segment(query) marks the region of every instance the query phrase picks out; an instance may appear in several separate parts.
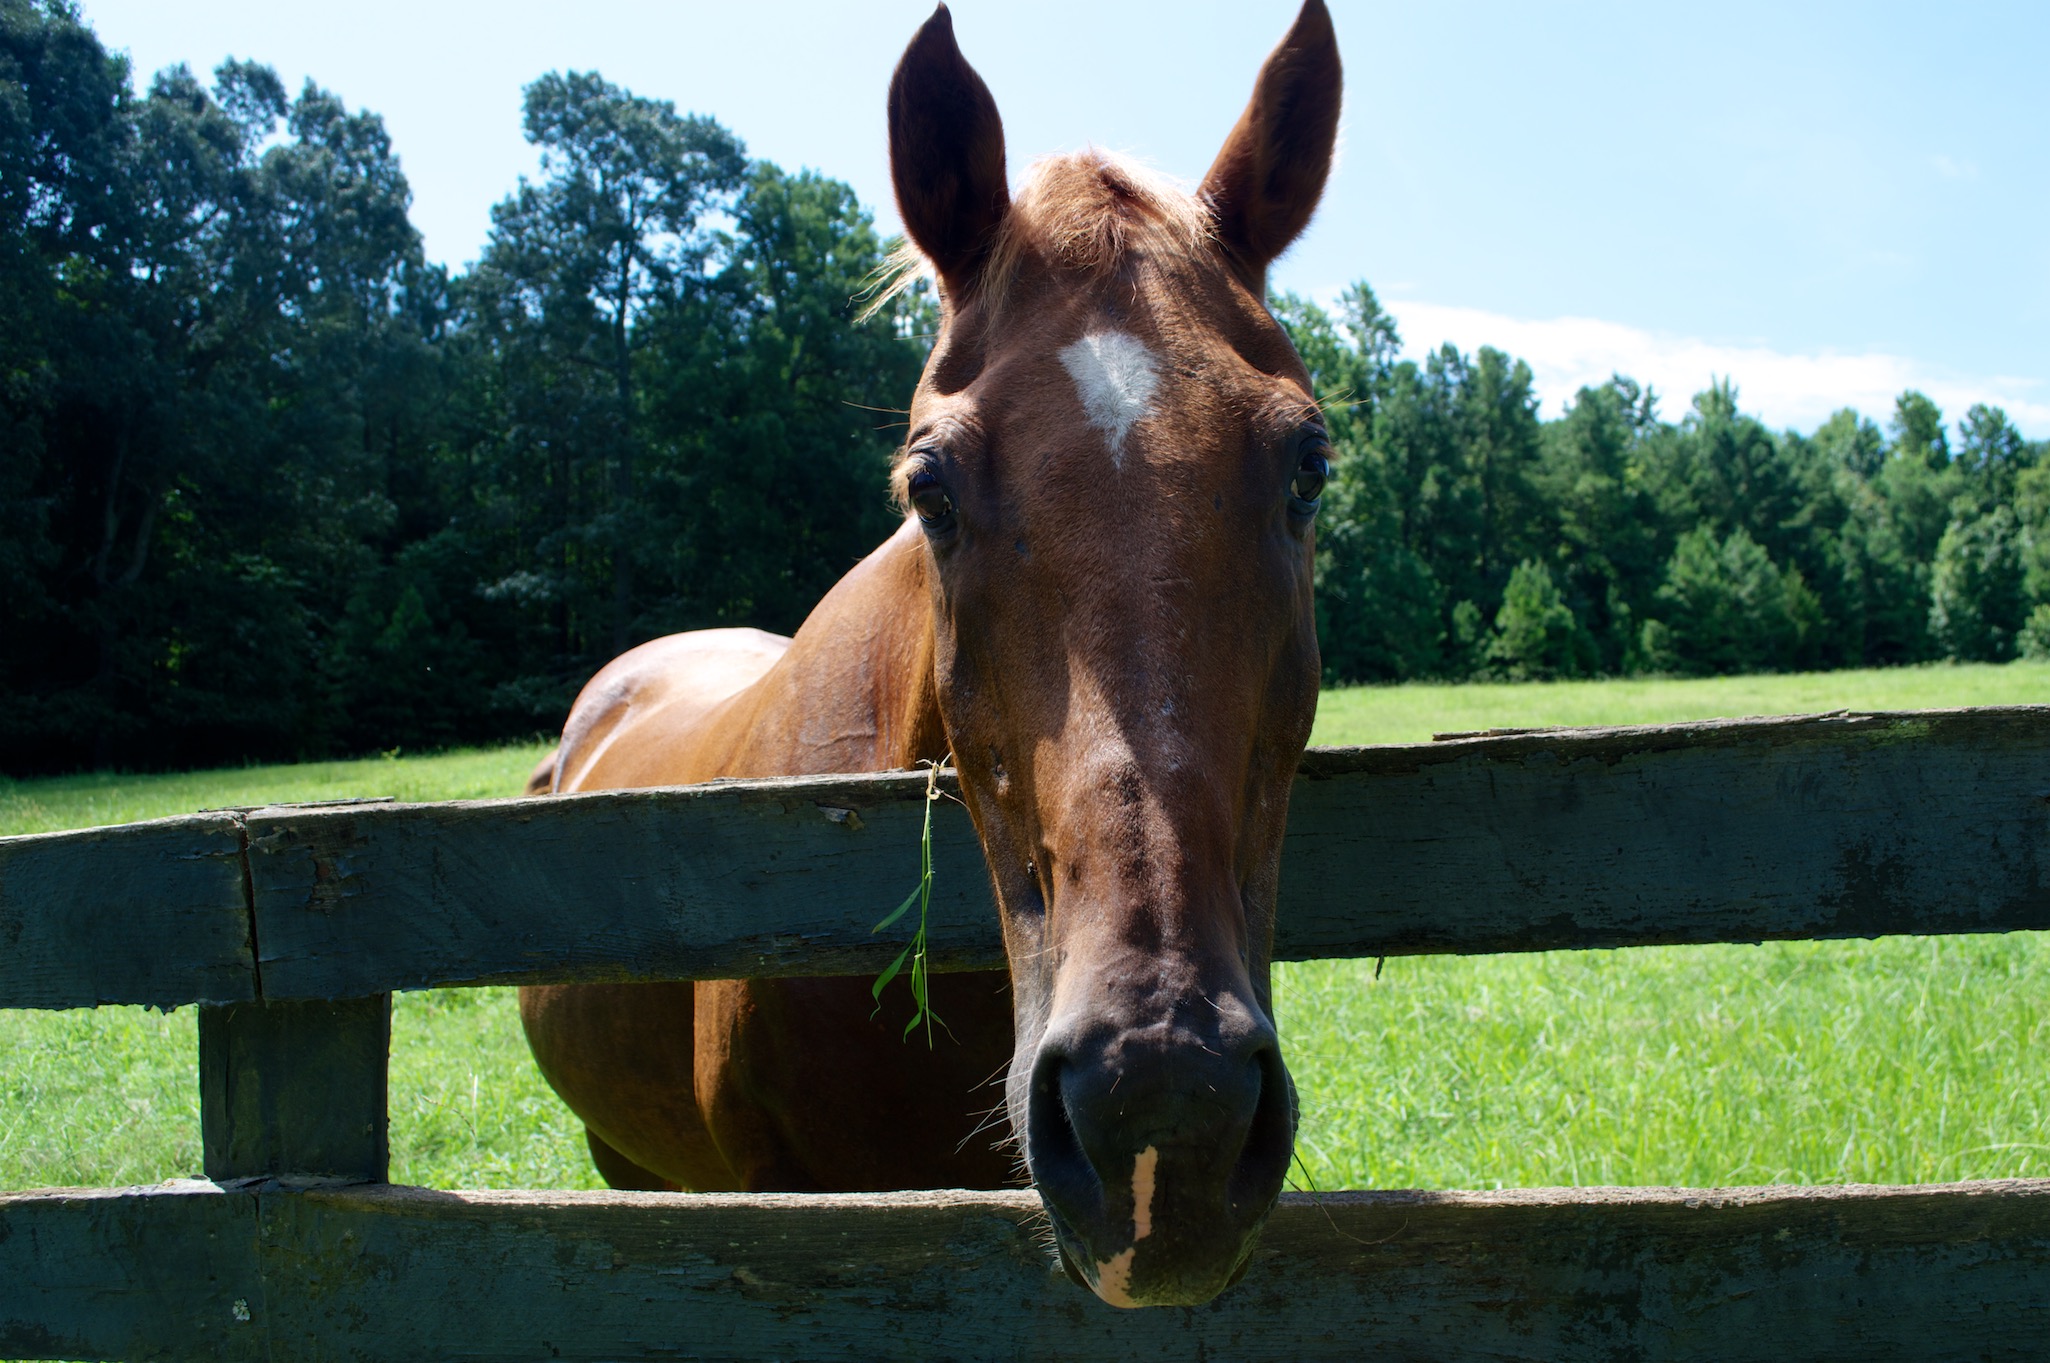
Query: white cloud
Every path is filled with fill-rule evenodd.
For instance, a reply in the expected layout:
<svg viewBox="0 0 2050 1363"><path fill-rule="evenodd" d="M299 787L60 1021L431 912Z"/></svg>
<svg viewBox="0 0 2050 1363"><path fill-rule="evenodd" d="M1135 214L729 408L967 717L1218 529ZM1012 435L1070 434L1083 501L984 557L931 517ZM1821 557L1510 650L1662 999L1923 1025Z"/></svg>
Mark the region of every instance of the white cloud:
<svg viewBox="0 0 2050 1363"><path fill-rule="evenodd" d="M1898 395L1911 387L1927 393L1955 421L1974 403L1996 404L2031 439L2050 435L2050 385L2039 380L2004 376L1971 377L1940 370L1890 354L1790 353L1759 345L1730 345L1651 332L1619 323L1574 317L1532 321L1470 308L1388 298L1383 304L1398 322L1407 355L1418 358L1448 341L1468 354L1486 344L1530 363L1546 417L1555 416L1579 389L1620 373L1653 387L1660 395L1659 412L1666 421L1684 416L1693 395L1723 377L1736 383L1741 408L1777 428L1812 429L1846 405L1884 424Z"/></svg>

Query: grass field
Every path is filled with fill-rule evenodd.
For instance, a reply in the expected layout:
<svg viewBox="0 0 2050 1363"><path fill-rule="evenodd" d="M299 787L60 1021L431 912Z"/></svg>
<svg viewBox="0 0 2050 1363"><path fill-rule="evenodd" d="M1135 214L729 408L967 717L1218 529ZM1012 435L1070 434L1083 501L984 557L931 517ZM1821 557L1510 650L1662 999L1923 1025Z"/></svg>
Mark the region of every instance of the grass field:
<svg viewBox="0 0 2050 1363"><path fill-rule="evenodd" d="M2035 934L1387 961L1309 963L1277 969L1277 1013L1302 1098L1305 1179L1320 1187L1882 1181L1908 1182L2050 1173L2050 1083L2040 1059L2050 1038L2050 940ZM141 1182L198 1172L194 1013L110 1008L68 1013L0 1012L0 1187ZM396 1002L391 1082L395 1179L441 1187L596 1187L575 1123L540 1081L527 1057L508 989L403 994ZM1433 732L1557 724L1634 723L1730 715L2050 702L2050 666L2020 664L1711 680L1368 688L1327 693L1314 740L1320 743L1425 742ZM457 799L516 792L542 744L444 755L152 776L0 782L0 834L117 822L220 806L365 795Z"/></svg>

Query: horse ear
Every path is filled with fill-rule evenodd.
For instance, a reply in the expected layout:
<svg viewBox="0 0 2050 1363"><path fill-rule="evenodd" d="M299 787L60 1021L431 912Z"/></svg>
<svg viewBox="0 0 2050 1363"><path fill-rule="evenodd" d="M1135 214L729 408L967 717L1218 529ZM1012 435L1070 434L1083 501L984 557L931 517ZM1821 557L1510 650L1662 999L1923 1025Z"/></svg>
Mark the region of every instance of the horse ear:
<svg viewBox="0 0 2050 1363"><path fill-rule="evenodd" d="M1290 31L1265 62L1250 101L1203 181L1200 192L1215 216L1219 240L1256 279L1306 227L1322 192L1332 162L1342 95L1342 72L1333 25L1323 0L1307 0Z"/></svg>
<svg viewBox="0 0 2050 1363"><path fill-rule="evenodd" d="M965 292L985 259L1009 205L1002 124L989 89L959 51L946 5L942 2L910 42L893 75L887 95L892 177L899 212L910 238L933 263L949 292Z"/></svg>

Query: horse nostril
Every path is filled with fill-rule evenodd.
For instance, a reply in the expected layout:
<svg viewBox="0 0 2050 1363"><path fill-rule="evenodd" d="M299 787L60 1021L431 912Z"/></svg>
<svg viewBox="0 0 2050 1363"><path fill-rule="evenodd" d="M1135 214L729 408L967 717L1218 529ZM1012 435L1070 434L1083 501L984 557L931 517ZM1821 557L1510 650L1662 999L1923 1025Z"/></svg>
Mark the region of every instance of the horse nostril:
<svg viewBox="0 0 2050 1363"><path fill-rule="evenodd" d="M1049 1047L1043 1050L1035 1068L1028 1115L1027 1146L1028 1165L1034 1181L1052 1206L1086 1215L1101 1204L1102 1185L1076 1131L1065 1092L1071 1066L1066 1055Z"/></svg>
<svg viewBox="0 0 2050 1363"><path fill-rule="evenodd" d="M1244 1146L1230 1176L1229 1195L1233 1209L1266 1209L1278 1194L1292 1156L1296 1122L1296 1110L1292 1083L1277 1047L1271 1044L1262 1047L1252 1058L1257 1095Z"/></svg>
<svg viewBox="0 0 2050 1363"><path fill-rule="evenodd" d="M1271 1026L1242 1026L1207 1035L1161 1037L1169 1028L1060 1032L1043 1040L1026 1083L1025 1143L1028 1162L1066 1267L1113 1305L1201 1303L1245 1270L1256 1236L1280 1190L1293 1150L1295 1111L1292 1087Z"/></svg>

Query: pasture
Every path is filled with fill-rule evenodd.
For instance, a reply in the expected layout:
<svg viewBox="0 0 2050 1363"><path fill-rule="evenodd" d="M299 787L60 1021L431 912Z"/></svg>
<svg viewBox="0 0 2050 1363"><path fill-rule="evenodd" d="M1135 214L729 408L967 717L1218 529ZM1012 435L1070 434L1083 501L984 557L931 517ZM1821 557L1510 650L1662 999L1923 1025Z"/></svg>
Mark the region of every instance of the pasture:
<svg viewBox="0 0 2050 1363"><path fill-rule="evenodd" d="M2050 1166L2050 1100L2032 1062L2050 1033L2050 953L2036 934L1387 961L1277 966L1277 1010L1305 1109L1297 1182L1321 1187L1902 1182L2040 1175ZM196 1173L200 1162L193 1012L108 1008L76 1013L0 1012L0 1187L134 1183ZM597 1187L574 1123L537 1077L521 1039L509 989L404 994L396 1000L391 1078L392 1178L429 1187ZM1324 696L1314 743L1427 741L1432 732L1569 723L1628 723L1760 713L2018 703L2050 700L2050 666L2020 664L1726 679L1348 689ZM215 806L384 794L406 799L470 798L515 791L542 747L149 777L98 776L0 783L0 833L136 820Z"/></svg>

